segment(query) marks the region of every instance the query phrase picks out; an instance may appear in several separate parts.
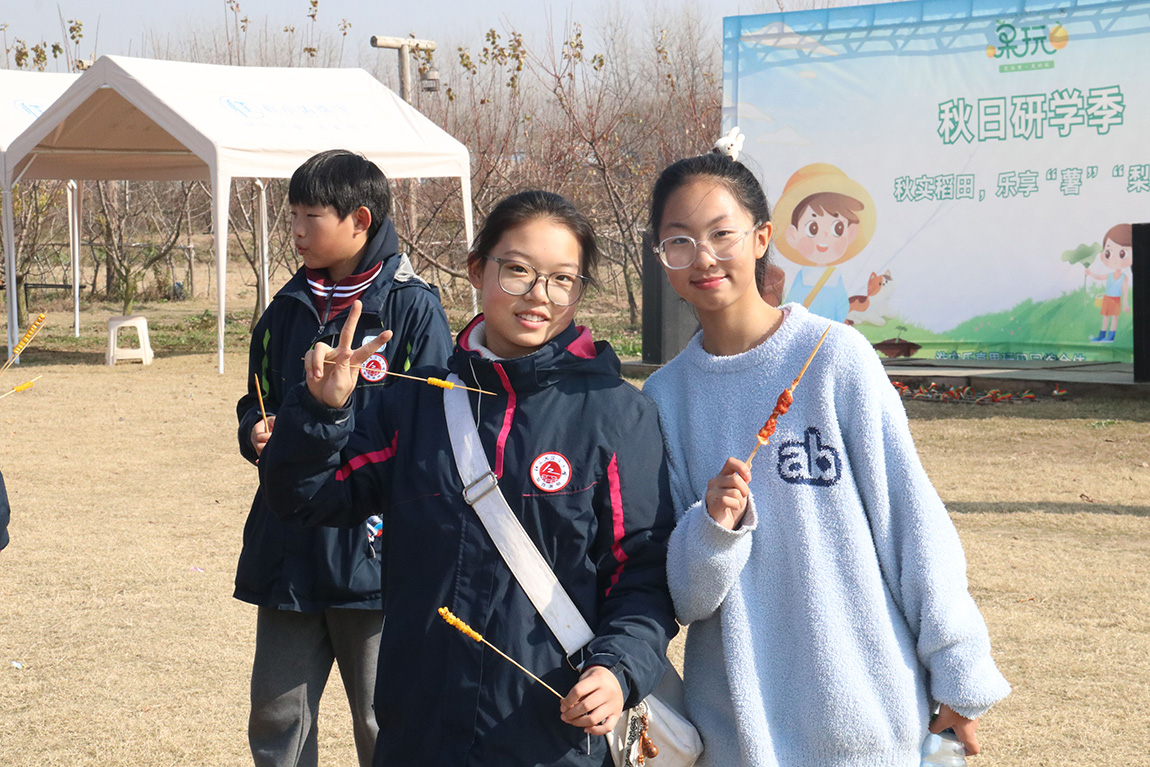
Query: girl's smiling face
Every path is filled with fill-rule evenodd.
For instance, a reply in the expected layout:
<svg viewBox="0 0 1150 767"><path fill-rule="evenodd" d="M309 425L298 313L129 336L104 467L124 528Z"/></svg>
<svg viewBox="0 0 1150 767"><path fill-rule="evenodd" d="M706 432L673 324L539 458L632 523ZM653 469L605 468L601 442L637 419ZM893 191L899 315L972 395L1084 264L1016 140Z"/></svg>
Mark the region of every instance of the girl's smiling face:
<svg viewBox="0 0 1150 767"><path fill-rule="evenodd" d="M532 267L541 275L581 275L581 253L578 241L569 228L550 218L538 217L507 230L486 258L469 266L470 282L480 293L486 332L486 346L497 356L510 359L527 355L536 351L566 328L573 319L577 305L559 306L550 301L546 293L545 278L541 276L526 294L517 296L508 294L499 285L500 262L512 261Z"/></svg>
<svg viewBox="0 0 1150 767"><path fill-rule="evenodd" d="M755 276L755 263L765 254L772 230L770 222L757 225L751 215L736 199L723 182L708 176L699 176L690 180L670 194L664 207L658 237L660 241L676 235L687 235L700 242L716 229L753 230L741 243L739 254L729 260L717 260L706 246L697 247L695 260L690 267L682 269L665 269L669 282L678 294L702 313L713 312L759 300Z"/></svg>

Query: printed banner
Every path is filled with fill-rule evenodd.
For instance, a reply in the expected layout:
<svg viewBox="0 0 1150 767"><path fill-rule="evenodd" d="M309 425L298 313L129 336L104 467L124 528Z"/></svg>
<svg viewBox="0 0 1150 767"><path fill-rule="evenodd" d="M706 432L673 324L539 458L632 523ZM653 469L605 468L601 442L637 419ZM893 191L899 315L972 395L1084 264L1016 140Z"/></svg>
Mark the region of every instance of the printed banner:
<svg viewBox="0 0 1150 767"><path fill-rule="evenodd" d="M1150 0L1117 3L957 2L933 0L724 19L724 132L737 124L747 136L743 156L763 180L773 207L775 263L785 274L782 299L806 303L812 311L855 326L886 354L944 359L1132 361L1131 223L1150 221L1150 16Z"/></svg>

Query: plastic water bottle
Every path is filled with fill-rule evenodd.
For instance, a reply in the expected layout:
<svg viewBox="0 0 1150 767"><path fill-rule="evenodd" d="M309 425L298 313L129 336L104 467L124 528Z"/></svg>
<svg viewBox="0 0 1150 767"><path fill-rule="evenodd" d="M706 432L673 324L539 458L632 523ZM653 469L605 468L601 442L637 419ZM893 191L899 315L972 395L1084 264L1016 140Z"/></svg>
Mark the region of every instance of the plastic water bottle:
<svg viewBox="0 0 1150 767"><path fill-rule="evenodd" d="M382 519L378 516L372 515L365 522L367 538L367 545L368 555L374 559L377 555L375 543L382 533L383 523Z"/></svg>
<svg viewBox="0 0 1150 767"><path fill-rule="evenodd" d="M921 767L966 767L965 747L950 728L939 734L928 734L923 744L921 754Z"/></svg>

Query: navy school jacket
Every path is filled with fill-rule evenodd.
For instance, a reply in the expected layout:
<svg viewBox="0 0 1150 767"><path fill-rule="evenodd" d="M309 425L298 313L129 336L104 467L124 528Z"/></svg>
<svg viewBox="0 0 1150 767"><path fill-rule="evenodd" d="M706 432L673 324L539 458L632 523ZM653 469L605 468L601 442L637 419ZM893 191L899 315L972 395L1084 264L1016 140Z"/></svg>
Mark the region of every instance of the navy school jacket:
<svg viewBox="0 0 1150 767"><path fill-rule="evenodd" d="M498 655L445 624L435 611L444 605L493 644L566 695L579 675L501 558L472 508L465 503L446 428L442 390L420 383L400 380L364 412L325 408L301 384L289 394L259 466L268 503L285 518L304 524L358 526L367 514L381 513L387 527L385 619L374 702L380 729L374 764L391 766L609 765L604 737L591 738L560 720L559 699ZM596 634L576 662L609 667L619 680L629 707L652 691L666 669L665 648L677 629L666 585L665 554L673 519L656 408L619 375L619 361L607 343L593 343L587 330L572 325L534 355L496 362L480 357L467 342L480 317L462 332L449 366L466 384L495 394L469 394L482 443L507 501Z"/></svg>
<svg viewBox="0 0 1150 767"><path fill-rule="evenodd" d="M252 604L313 613L330 607L382 609L381 572L378 541L372 543L363 524L354 529L308 528L286 524L264 505L262 493L257 491L245 527L235 582L234 597ZM405 256L396 253L397 240L392 222L388 218L369 244L355 274L363 274L382 262L383 268L362 296L363 313L357 327L356 346L385 328L395 333L381 353L389 368L401 372L416 365L443 365L451 352L451 334L436 290L416 276ZM319 340L336 345L348 311L321 319L310 296L305 272L302 267L275 297L252 333L246 395L237 402L238 437L241 454L254 464L257 458L250 439L252 428L261 417L253 375L259 374L267 415L276 415L290 387L304 380L302 356ZM377 381L361 379L351 406L358 411L369 404L397 378L376 375Z"/></svg>

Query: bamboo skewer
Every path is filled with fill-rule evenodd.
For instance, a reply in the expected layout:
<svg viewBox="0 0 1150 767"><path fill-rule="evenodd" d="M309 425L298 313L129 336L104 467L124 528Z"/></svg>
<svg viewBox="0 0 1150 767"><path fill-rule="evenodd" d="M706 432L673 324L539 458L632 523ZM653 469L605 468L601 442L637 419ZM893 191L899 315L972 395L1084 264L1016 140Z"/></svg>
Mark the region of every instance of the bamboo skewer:
<svg viewBox="0 0 1150 767"><path fill-rule="evenodd" d="M468 391L495 396L493 392L470 387L433 377L424 378L405 374L397 373L387 369L384 374L424 382L436 387L446 389L460 388ZM349 369L363 369L363 365L350 365ZM325 360L325 364L333 364L336 360Z"/></svg>
<svg viewBox="0 0 1150 767"><path fill-rule="evenodd" d="M0 399L9 396L11 394L29 389L34 385L35 381L39 380L43 375L37 376L33 379L24 383L17 385L10 390L0 395Z"/></svg>
<svg viewBox="0 0 1150 767"><path fill-rule="evenodd" d="M786 413L793 400L793 392L798 385L828 334L832 325L828 325L800 371L790 386L781 393L770 416L757 436L757 442L746 462L749 469L759 448L769 442L770 436L774 433L778 417Z"/></svg>
<svg viewBox="0 0 1150 767"><path fill-rule="evenodd" d="M20 354L40 329L44 323L46 317L46 313L40 313L36 320L31 323L24 335L12 350L10 355L6 362L0 370L0 374L6 371Z"/></svg>
<svg viewBox="0 0 1150 767"><path fill-rule="evenodd" d="M413 380L426 382L430 385L445 389L452 389L457 387L469 391L494 396L494 393L484 390L470 387L433 377L424 378L393 372L389 370L385 374ZM361 366L352 366L355 367L363 367Z"/></svg>
<svg viewBox="0 0 1150 767"><path fill-rule="evenodd" d="M270 432L268 425L267 415L265 410L259 378L259 373L253 373L257 392L257 396L263 420L263 424L266 432Z"/></svg>
<svg viewBox="0 0 1150 767"><path fill-rule="evenodd" d="M562 700L564 697L553 688L530 671L490 643L466 623L452 614L448 607L440 607L437 612L444 621L475 641L483 643L522 671Z"/></svg>

